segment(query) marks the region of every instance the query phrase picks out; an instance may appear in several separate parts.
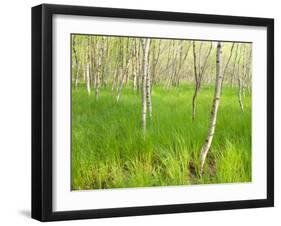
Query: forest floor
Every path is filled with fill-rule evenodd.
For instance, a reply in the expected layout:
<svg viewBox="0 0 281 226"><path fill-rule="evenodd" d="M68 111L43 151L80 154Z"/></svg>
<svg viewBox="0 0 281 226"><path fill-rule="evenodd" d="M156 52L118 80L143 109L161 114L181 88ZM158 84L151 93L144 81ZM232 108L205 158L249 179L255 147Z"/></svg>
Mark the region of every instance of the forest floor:
<svg viewBox="0 0 281 226"><path fill-rule="evenodd" d="M141 187L198 184L208 184L251 181L251 97L246 91L243 98L244 106L244 113L240 108L237 93L237 88L224 87L218 113L216 129L212 145L207 158L204 174L199 178L199 163L200 151L207 134L214 91L214 87L202 87L197 100L197 111L195 121L191 117L192 107L191 103L194 87L183 83L177 88L165 89L159 86L154 86L152 91L153 121L147 121L147 129L144 140L141 124L141 94L132 94L132 88L128 86L123 88L119 102L116 102L116 97L111 88L101 89L99 99L95 99L94 91L88 96L84 85L81 84L77 91L72 90L72 190L78 190L108 188Z"/></svg>

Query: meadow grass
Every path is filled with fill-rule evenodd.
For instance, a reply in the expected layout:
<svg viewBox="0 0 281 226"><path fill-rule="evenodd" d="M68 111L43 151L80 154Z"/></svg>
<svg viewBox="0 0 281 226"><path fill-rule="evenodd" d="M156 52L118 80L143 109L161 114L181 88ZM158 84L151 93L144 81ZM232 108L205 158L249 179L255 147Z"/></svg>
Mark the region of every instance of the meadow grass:
<svg viewBox="0 0 281 226"><path fill-rule="evenodd" d="M191 114L192 109L191 104L194 86L182 83L179 87L167 90L159 86L154 86L152 93L153 118L151 123L148 119L147 130L144 138L141 126L141 95L132 93L131 85L123 88L119 102L116 101L116 93L111 91L110 87L105 89L101 89L99 99L95 99L94 92L89 95L86 91L84 84L80 84L78 90L72 90L72 181L71 186L73 190L109 188L140 187L178 185L219 183L240 182L251 182L251 96L246 93L243 98L244 104L244 112L240 110L237 94L237 88L224 87L219 108L216 129L212 145L208 155L204 173L200 178L199 173L199 164L200 150L207 136L210 115L214 91L214 87L202 87L197 99L197 111L195 121L192 121Z"/></svg>

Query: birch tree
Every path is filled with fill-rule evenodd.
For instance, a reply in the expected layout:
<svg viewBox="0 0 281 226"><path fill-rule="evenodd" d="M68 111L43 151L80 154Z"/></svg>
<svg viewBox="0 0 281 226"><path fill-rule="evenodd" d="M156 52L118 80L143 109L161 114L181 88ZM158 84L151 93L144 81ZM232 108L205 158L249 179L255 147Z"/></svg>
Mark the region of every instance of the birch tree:
<svg viewBox="0 0 281 226"><path fill-rule="evenodd" d="M97 71L97 62L96 62L98 57L96 55L96 38L92 37L91 38L91 43L92 47L91 54L91 74L92 72L91 80L91 84L95 89L96 83L96 79L97 75L96 77Z"/></svg>
<svg viewBox="0 0 281 226"><path fill-rule="evenodd" d="M137 84L137 42L135 38L132 43L132 59L133 57L132 62L132 88L133 94L136 90Z"/></svg>
<svg viewBox="0 0 281 226"><path fill-rule="evenodd" d="M124 65L124 53L123 44L123 40L124 39L120 38L120 43L118 44L120 44L119 48L120 54L119 52L120 56L120 63L118 73L119 85L117 90L117 94L116 99L118 103L120 97L121 91L124 81L125 78L124 73L123 67Z"/></svg>
<svg viewBox="0 0 281 226"><path fill-rule="evenodd" d="M142 70L142 66L141 51L141 41L138 42L137 53L137 91L139 94L141 87L139 86L141 86Z"/></svg>
<svg viewBox="0 0 281 226"><path fill-rule="evenodd" d="M194 93L192 99L192 120L194 121L196 113L196 102L198 93L201 87L201 82L205 72L207 64L208 59L210 55L212 48L212 42L210 42L210 46L206 56L202 65L201 58L201 54L202 50L203 42L200 43L199 52L198 54L199 56L197 60L196 45L194 40L193 42L193 50L194 68L195 87Z"/></svg>
<svg viewBox="0 0 281 226"><path fill-rule="evenodd" d="M233 88L235 73L235 68L238 54L238 50L239 44L237 44L236 47L235 55L233 65L231 77L231 88Z"/></svg>
<svg viewBox="0 0 281 226"><path fill-rule="evenodd" d="M249 54L246 64L246 71L245 78L247 81L247 86L248 94L252 93L251 92L251 76L252 60L252 51L250 47L249 49Z"/></svg>
<svg viewBox="0 0 281 226"><path fill-rule="evenodd" d="M226 64L223 70L223 75L222 88L221 93L223 90L223 85L226 75L226 71L227 73L228 66L232 57L233 50L235 45L235 43L233 43L231 47L229 56Z"/></svg>
<svg viewBox="0 0 281 226"><path fill-rule="evenodd" d="M146 128L146 124L147 106L147 90L149 86L147 84L148 79L148 75L149 71L148 72L149 64L149 59L148 59L150 43L150 39L141 39L143 51L143 70L142 89L142 127L145 133Z"/></svg>
<svg viewBox="0 0 281 226"><path fill-rule="evenodd" d="M152 61L151 68L152 66L151 73L151 85L152 83L151 87L152 87L153 83L154 85L157 79L156 70L156 68L159 61L159 59L161 52L161 38L158 42L158 48L155 47L157 47L156 42L156 40L152 41Z"/></svg>
<svg viewBox="0 0 281 226"><path fill-rule="evenodd" d="M169 41L168 46L168 54L167 58L166 69L165 68L167 75L168 73L166 84L166 88L169 88L171 83L170 67L172 65L171 60L171 56L175 55L174 54L175 41L174 40L170 40L172 41Z"/></svg>
<svg viewBox="0 0 281 226"><path fill-rule="evenodd" d="M124 82L126 81L128 74L129 67L131 62L131 48L129 48L129 38L127 38L127 51L125 59L125 65L126 65L124 69L123 70L123 65L124 65L122 61L122 72L117 93L117 102L119 101ZM121 57L123 58L123 56ZM121 60L123 61L123 59Z"/></svg>
<svg viewBox="0 0 281 226"><path fill-rule="evenodd" d="M240 65L241 57L242 57L241 50L242 46L240 46L240 54L238 62L237 81L238 79L238 97L239 105L241 109L242 113L244 110L243 102L242 98L243 86L243 81L241 77ZM245 47L244 50L245 52Z"/></svg>
<svg viewBox="0 0 281 226"><path fill-rule="evenodd" d="M185 42L181 41L180 46L179 57L178 62L175 66L174 74L174 78L173 85L175 86L179 86L180 76L180 74L182 67L183 66L185 61L187 57L191 46L190 42L188 42L187 48L184 52L184 43Z"/></svg>
<svg viewBox="0 0 281 226"><path fill-rule="evenodd" d="M75 61L76 73L74 83L74 87L76 91L77 89L78 84L79 72L79 66L78 55L76 47L76 35L73 35L73 50Z"/></svg>
<svg viewBox="0 0 281 226"><path fill-rule="evenodd" d="M147 77L146 84L146 93L147 103L147 107L149 115L150 122L151 120L152 122L152 105L151 94L152 88L151 90L152 85L151 78L151 74L149 69L150 69L149 65L148 65L147 66L147 70L146 79ZM147 47L146 51L148 51L147 56L148 54L147 58L150 58L149 57L149 53L150 41L151 43L150 39L147 40L146 49ZM149 64L149 59L147 59L148 61L148 63L147 64Z"/></svg>
<svg viewBox="0 0 281 226"><path fill-rule="evenodd" d="M114 69L115 67L113 74L112 82L112 86L111 90L114 91L115 91L115 88L118 81L119 73L120 70L119 69L122 65L121 66L122 52L122 46L118 44L122 42L120 41L122 40L116 39L114 44L115 48L115 60Z"/></svg>
<svg viewBox="0 0 281 226"><path fill-rule="evenodd" d="M90 52L89 54L90 48L89 38L88 36L87 43L86 58L86 86L88 94L90 94L91 90L90 83Z"/></svg>
<svg viewBox="0 0 281 226"><path fill-rule="evenodd" d="M220 101L221 91L222 82L223 78L222 69L222 47L220 42L217 43L216 62L216 78L215 89L211 114L209 125L208 133L204 144L201 150L200 163L200 176L203 172L204 168L204 164L212 142L216 126L217 116Z"/></svg>
<svg viewBox="0 0 281 226"><path fill-rule="evenodd" d="M97 67L95 83L95 96L97 100L99 98L99 94L100 80L102 80L103 74L103 67L104 43L104 38L101 39L103 40L99 40L97 44L98 57L97 62Z"/></svg>

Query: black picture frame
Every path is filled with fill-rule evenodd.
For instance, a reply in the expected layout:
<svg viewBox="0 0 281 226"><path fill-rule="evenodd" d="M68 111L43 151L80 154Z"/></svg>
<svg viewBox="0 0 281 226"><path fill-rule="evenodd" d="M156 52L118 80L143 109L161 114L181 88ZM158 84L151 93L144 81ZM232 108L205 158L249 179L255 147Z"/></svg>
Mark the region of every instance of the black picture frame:
<svg viewBox="0 0 281 226"><path fill-rule="evenodd" d="M75 219L98 218L130 216L141 215L203 211L237 209L264 207L269 207L274 206L274 20L266 18L240 17L234 16L211 15L169 12L136 10L128 9L107 8L74 6L43 4L32 8L32 218L42 221L71 220ZM52 210L52 110L53 103L52 98L52 20L54 14L92 16L118 18L138 19L187 22L206 23L229 25L239 25L267 27L267 140L267 199L233 201L200 203L134 207L87 210L79 210L56 212Z"/></svg>

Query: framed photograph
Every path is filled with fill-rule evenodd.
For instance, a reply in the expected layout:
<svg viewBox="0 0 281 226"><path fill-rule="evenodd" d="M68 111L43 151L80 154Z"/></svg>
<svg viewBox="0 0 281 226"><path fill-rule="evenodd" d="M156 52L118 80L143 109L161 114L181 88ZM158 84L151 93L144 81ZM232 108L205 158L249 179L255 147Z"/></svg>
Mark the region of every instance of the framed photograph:
<svg viewBox="0 0 281 226"><path fill-rule="evenodd" d="M41 221L47 221L126 216L263 207L274 206L274 19L152 11L43 4L32 8L32 217Z"/></svg>

